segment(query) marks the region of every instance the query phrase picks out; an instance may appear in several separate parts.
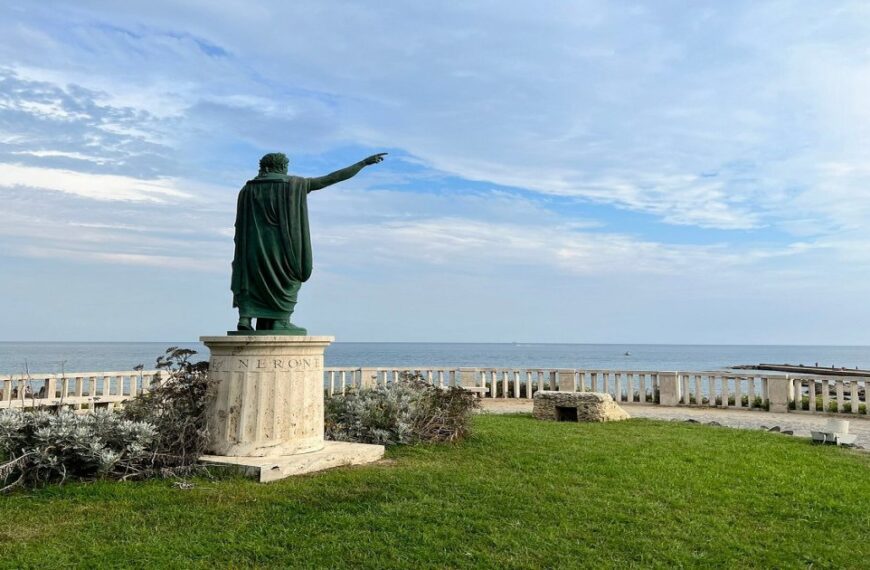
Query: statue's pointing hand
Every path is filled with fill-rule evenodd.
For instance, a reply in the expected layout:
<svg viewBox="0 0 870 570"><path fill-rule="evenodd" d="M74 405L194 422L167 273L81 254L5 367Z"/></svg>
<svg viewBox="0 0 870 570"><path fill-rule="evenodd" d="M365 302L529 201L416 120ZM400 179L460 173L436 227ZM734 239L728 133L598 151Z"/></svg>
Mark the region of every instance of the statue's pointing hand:
<svg viewBox="0 0 870 570"><path fill-rule="evenodd" d="M372 155L364 159L363 162L366 166L376 164L382 162L384 158L388 153L377 153L379 154Z"/></svg>

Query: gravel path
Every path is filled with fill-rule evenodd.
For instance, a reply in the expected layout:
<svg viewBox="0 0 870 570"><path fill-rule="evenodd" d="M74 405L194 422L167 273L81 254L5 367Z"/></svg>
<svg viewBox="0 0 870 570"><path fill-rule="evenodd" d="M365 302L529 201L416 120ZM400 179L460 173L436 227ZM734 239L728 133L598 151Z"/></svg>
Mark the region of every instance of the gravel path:
<svg viewBox="0 0 870 570"><path fill-rule="evenodd" d="M782 430L792 430L795 436L810 437L810 431L824 428L830 416L796 413L775 413L725 409L673 407L638 405L624 405L622 406L633 418L642 418L679 421L694 420L704 424L714 421L725 426L744 429L754 429L778 427ZM532 402L527 400L495 399L483 399L482 408L484 412L497 414L518 413L532 413ZM849 433L859 436L855 445L870 449L870 419L837 415L836 419L847 419L849 423Z"/></svg>

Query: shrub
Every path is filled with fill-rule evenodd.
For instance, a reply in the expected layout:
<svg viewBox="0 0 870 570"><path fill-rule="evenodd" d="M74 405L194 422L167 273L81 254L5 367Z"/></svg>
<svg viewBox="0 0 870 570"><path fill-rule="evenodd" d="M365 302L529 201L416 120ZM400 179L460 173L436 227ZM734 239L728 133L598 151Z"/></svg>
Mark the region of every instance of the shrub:
<svg viewBox="0 0 870 570"><path fill-rule="evenodd" d="M351 390L343 395L335 395L327 398L325 405L325 430L327 439L389 445L422 442L449 442L462 440L470 433L470 419L477 402L473 394L459 387L439 388L426 383L421 376L404 373L399 381L386 386Z"/></svg>
<svg viewBox="0 0 870 570"><path fill-rule="evenodd" d="M0 411L0 465L0 493L18 486L37 486L52 483L62 484L68 479L121 479L183 475L204 469L195 463L205 450L208 436L205 413L210 393L206 362L190 363L194 351L173 347L157 360L157 368L166 372L167 379L144 394L131 400L120 413L100 409L81 416L67 409L56 412L9 410Z"/></svg>
<svg viewBox="0 0 870 570"><path fill-rule="evenodd" d="M208 428L206 422L206 410L212 393L210 389L211 383L207 377L208 361L192 363L189 358L197 353L193 350L170 347L163 356L158 357L156 367L168 375L167 379L147 392L128 402L120 413L126 419L151 423L157 428L150 468L180 472L195 465L199 457L205 452L208 442Z"/></svg>
<svg viewBox="0 0 870 570"><path fill-rule="evenodd" d="M0 466L0 480L3 484L2 492L18 486L35 486L53 483L61 484L69 478L82 479L116 478L123 479L141 475L149 457L157 433L154 424L128 420L106 410L79 416L68 410L52 413L41 411L28 412L15 409L0 410L0 448L6 462Z"/></svg>

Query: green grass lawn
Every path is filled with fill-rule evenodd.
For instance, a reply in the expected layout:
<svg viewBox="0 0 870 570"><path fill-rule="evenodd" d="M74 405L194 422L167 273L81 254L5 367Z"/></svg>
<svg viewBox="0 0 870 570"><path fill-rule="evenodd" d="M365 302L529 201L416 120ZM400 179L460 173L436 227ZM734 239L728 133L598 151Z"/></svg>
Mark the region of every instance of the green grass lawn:
<svg viewBox="0 0 870 570"><path fill-rule="evenodd" d="M523 416L483 416L475 419L476 437L459 446L424 446L390 450L384 464L335 470L264 485L241 479L196 480L194 490L171 489L171 482L77 484L0 497L0 565L7 567L111 566L132 567L292 566L310 568L427 568L480 567L543 568L709 567L738 568L868 567L870 557L870 456L835 448L812 446L808 441L775 434L640 420L608 424L545 423Z"/></svg>

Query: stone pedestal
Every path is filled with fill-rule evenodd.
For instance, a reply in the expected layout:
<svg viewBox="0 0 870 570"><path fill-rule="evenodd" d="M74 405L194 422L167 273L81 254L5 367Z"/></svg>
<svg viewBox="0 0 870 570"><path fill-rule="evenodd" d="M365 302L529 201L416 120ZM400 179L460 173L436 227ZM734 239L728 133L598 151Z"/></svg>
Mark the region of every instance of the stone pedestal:
<svg viewBox="0 0 870 570"><path fill-rule="evenodd" d="M337 447L331 442L324 442L324 406L323 353L334 337L274 335L231 335L199 339L210 349L209 376L215 383L215 396L208 411L211 456L202 457L205 462L235 465L252 474L267 465L272 475L266 478L259 474L261 481L342 465L364 463L381 458L384 447L345 443Z"/></svg>

